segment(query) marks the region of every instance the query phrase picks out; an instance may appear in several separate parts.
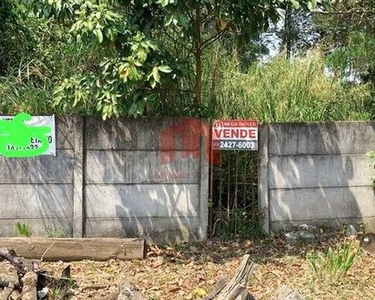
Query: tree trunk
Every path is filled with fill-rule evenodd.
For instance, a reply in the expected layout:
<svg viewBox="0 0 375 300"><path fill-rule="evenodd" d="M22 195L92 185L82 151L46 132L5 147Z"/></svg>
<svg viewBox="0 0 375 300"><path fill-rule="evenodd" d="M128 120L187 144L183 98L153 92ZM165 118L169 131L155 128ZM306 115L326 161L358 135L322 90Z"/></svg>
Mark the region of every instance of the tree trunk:
<svg viewBox="0 0 375 300"><path fill-rule="evenodd" d="M284 39L283 44L285 45L286 49L286 58L289 60L291 58L292 46L292 31L291 33L292 27L291 29L292 26L291 21L292 23L291 16L291 9L289 5L287 5L285 11L284 31Z"/></svg>
<svg viewBox="0 0 375 300"><path fill-rule="evenodd" d="M199 5L199 3L196 9L195 31L195 57L196 69L195 96L195 102L196 106L200 107L202 103L202 55L201 42L202 44L201 37L201 28L202 24L201 15L201 9Z"/></svg>

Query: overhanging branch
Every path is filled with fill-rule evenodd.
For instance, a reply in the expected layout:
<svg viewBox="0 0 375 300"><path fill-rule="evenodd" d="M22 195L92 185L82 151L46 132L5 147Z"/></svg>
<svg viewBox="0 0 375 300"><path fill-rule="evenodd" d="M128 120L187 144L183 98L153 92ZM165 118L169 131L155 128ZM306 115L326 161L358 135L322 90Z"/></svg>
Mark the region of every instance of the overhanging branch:
<svg viewBox="0 0 375 300"><path fill-rule="evenodd" d="M373 15L375 15L375 10L357 9L352 9L348 10L341 10L323 11L314 11L314 13L328 15L333 15L342 14L340 15L350 14Z"/></svg>
<svg viewBox="0 0 375 300"><path fill-rule="evenodd" d="M226 29L224 29L213 36L202 42L201 46L201 50L204 50L205 49L221 37L226 31Z"/></svg>

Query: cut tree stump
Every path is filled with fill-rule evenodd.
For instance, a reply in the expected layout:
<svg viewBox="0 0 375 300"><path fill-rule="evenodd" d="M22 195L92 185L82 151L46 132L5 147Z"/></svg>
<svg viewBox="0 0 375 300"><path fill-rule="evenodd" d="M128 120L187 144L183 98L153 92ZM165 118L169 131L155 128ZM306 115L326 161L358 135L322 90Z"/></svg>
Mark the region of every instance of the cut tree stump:
<svg viewBox="0 0 375 300"><path fill-rule="evenodd" d="M249 278L253 271L254 263L250 259L250 255L246 254L243 258L241 263L234 277L230 281L217 296L215 299L218 300L235 300L241 294L246 290L247 283Z"/></svg>
<svg viewBox="0 0 375 300"><path fill-rule="evenodd" d="M145 256L145 239L129 239L107 238L60 238L56 239L50 238L0 238L0 248L13 248L18 255L28 259L40 259L46 261L69 261L90 260L103 261L111 259L127 260L138 259L143 259Z"/></svg>
<svg viewBox="0 0 375 300"><path fill-rule="evenodd" d="M254 298L247 290L246 288L248 280L252 273L254 268L254 263L250 259L250 255L245 255L234 277L228 282L228 280L224 278L220 279L216 285L213 291L206 296L203 300L253 300Z"/></svg>
<svg viewBox="0 0 375 300"><path fill-rule="evenodd" d="M283 286L276 291L272 298L272 300L304 300L302 296L288 287L287 286Z"/></svg>
<svg viewBox="0 0 375 300"><path fill-rule="evenodd" d="M203 300L213 300L227 284L229 282L229 278L227 277L223 277L219 279L219 280L216 284L213 290L207 295L206 296Z"/></svg>

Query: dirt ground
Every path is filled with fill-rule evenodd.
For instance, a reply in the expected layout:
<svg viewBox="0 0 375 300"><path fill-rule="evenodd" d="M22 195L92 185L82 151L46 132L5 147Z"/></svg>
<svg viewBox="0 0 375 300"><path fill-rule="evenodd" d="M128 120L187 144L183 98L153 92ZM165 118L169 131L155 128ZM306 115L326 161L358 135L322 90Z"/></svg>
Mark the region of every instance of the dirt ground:
<svg viewBox="0 0 375 300"><path fill-rule="evenodd" d="M286 285L296 290L307 299L375 299L375 259L361 250L357 256L353 267L343 279L336 282L317 280L312 271L311 265L305 255L313 251L324 253L329 247L344 242L345 237L335 236L330 239L309 244L300 243L292 246L285 243L283 237L253 241L234 242L208 241L203 243L187 244L172 247L150 246L148 250L147 259L140 261L121 261L111 260L107 262L99 262L87 261L70 263L72 276L78 284L73 290L74 294L73 299L111 299L116 291L118 282L125 278L129 280L138 287L143 296L147 299L200 299L211 290L220 277L233 275L239 265L242 255L249 253L256 264L255 270L248 284L248 290L258 299L270 299L271 295L282 285ZM58 262L56 263L44 263L42 267L58 276L68 263Z"/></svg>

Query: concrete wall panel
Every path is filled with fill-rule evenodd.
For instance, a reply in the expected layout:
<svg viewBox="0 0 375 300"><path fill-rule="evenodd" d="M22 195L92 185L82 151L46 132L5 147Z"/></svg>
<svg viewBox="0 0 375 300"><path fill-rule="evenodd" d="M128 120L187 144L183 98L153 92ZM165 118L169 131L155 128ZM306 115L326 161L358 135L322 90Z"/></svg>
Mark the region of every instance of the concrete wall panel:
<svg viewBox="0 0 375 300"><path fill-rule="evenodd" d="M170 184L166 185L90 185L86 186L87 202L86 211L87 217L109 218L120 217L146 217L153 218L183 216L190 217L199 215L199 202L198 185L173 185Z"/></svg>
<svg viewBox="0 0 375 300"><path fill-rule="evenodd" d="M2 184L0 187L1 191L0 196L0 218L17 218L21 219L26 218L66 218L68 219L72 217L72 185L41 184Z"/></svg>
<svg viewBox="0 0 375 300"><path fill-rule="evenodd" d="M177 152L174 161L163 163L161 160L162 153L155 151L117 151L87 151L87 182L91 184L94 183L126 183L130 184L143 183L199 183L199 173L200 169L199 151L185 152L181 151Z"/></svg>
<svg viewBox="0 0 375 300"><path fill-rule="evenodd" d="M314 155L323 154L362 154L367 151L374 150L375 140L375 122L328 122L326 123L287 123L273 124L269 125L269 151L270 155L303 155L310 154Z"/></svg>
<svg viewBox="0 0 375 300"><path fill-rule="evenodd" d="M57 156L42 156L31 158L8 158L0 157L0 183L56 183L60 184L67 183L72 183L73 179L74 152L73 150L57 150Z"/></svg>
<svg viewBox="0 0 375 300"><path fill-rule="evenodd" d="M77 131L81 131L81 123L83 122L83 118L78 116L67 116L65 117L58 117L55 119L56 123L55 125L56 129L56 145L57 149L74 149L76 145L75 144L75 136L77 135Z"/></svg>
<svg viewBox="0 0 375 300"><path fill-rule="evenodd" d="M368 186L372 184L371 178L374 176L374 170L370 163L369 158L362 154L357 155L323 155L283 156L271 157L269 161L269 189L289 188L332 187L361 186Z"/></svg>
<svg viewBox="0 0 375 300"><path fill-rule="evenodd" d="M47 237L52 234L58 234L61 236L68 237L72 236L73 229L72 224L70 220L65 218L47 218L43 216L43 218L31 219L0 219L0 236L4 236L8 237L17 235L16 227L16 223L19 221L26 223L31 228L31 232L32 236L38 236Z"/></svg>
<svg viewBox="0 0 375 300"><path fill-rule="evenodd" d="M375 205L373 187L352 187L350 188L323 188L301 189L292 189L288 190L282 189L270 191L270 211L272 221L294 220L297 221L302 220L356 218L365 217L371 217L375 216Z"/></svg>
<svg viewBox="0 0 375 300"><path fill-rule="evenodd" d="M158 218L140 217L136 218L126 217L121 218L88 218L86 222L87 226L86 231L88 237L139 237L141 236L153 242L160 243L168 242L195 241L201 238L198 231L200 225L200 219L196 217L180 217Z"/></svg>
<svg viewBox="0 0 375 300"><path fill-rule="evenodd" d="M375 122L330 122L326 123L292 123L264 125L268 127L268 137L260 151L262 175L262 180L268 184L260 183L268 188L260 190L260 199L269 199L268 206L269 223L272 230L283 230L302 223L335 226L347 223L355 224L359 221L363 221L368 225L367 230L375 230L375 198L371 179L375 174L369 158L364 154L368 151L375 150Z"/></svg>
<svg viewBox="0 0 375 300"><path fill-rule="evenodd" d="M162 118L140 118L136 119L126 118L122 118L115 120L110 120L103 122L97 118L92 117L87 119L87 128L91 129L87 131L87 149L92 150L108 150L112 149L123 150L160 150L160 138L164 133L170 137L170 142L163 145L164 150L186 150L195 151L199 150L200 140L200 132L197 132L196 123L190 119ZM192 141L187 144L183 144L178 136L183 137L191 134Z"/></svg>

